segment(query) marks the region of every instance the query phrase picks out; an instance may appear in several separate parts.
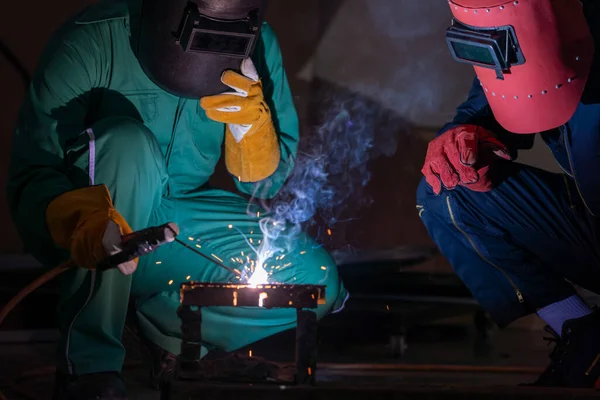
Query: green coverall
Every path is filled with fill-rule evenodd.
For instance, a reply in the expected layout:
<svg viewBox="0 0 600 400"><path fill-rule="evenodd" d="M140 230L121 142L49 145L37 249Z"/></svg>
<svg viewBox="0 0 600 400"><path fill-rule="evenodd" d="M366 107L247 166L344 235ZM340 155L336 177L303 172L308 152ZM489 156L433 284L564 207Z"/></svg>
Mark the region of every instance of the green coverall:
<svg viewBox="0 0 600 400"><path fill-rule="evenodd" d="M253 253L238 229L256 244L261 238L257 215L247 213L248 201L237 195L208 187L207 183L220 157L225 129L224 125L208 119L196 100L178 98L158 88L143 72L134 54L135 9L124 2L112 0L88 8L60 28L51 39L43 54L20 115L13 146L8 189L8 198L13 217L27 250L49 268L67 259L70 255L54 246L45 221L46 206L61 193L93 184L106 184L116 206L134 231L172 221L179 225L182 237L208 254L240 268L230 259ZM130 294L135 301L137 316L144 335L162 348L178 355L180 347L180 322L176 314L179 301L178 284L186 280L221 282L237 282L231 274L180 245L173 242L140 259L137 271L128 277L115 270L100 272L76 268L66 273L61 282L62 288L58 317L61 339L58 350L58 369L76 375L121 369L125 351L121 341ZM271 28L265 23L253 60L259 72L280 140L282 159L278 170L269 178L270 190L264 196L271 197L281 188L293 164L299 137L297 117L276 38ZM214 347L230 351L295 326L295 310L223 307L204 310L203 335L205 350ZM271 282L327 285L327 304L317 309L319 318L341 307L347 295L331 257L304 234L285 258L272 272ZM240 191L251 195L256 185L235 180Z"/></svg>

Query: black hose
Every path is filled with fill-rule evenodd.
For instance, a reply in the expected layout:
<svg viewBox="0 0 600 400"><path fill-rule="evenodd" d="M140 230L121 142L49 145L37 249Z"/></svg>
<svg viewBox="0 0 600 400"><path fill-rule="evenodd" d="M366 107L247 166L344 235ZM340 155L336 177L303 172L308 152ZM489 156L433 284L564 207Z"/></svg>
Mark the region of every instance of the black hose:
<svg viewBox="0 0 600 400"><path fill-rule="evenodd" d="M31 81L31 76L28 71L20 60L4 42L1 38L0 41L0 54L16 69L26 89L28 87Z"/></svg>

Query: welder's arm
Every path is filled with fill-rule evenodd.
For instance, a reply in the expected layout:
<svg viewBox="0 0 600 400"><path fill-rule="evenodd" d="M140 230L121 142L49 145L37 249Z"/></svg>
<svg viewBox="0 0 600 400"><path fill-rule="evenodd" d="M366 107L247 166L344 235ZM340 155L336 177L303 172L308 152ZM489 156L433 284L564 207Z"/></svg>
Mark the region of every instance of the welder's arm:
<svg viewBox="0 0 600 400"><path fill-rule="evenodd" d="M46 224L46 210L50 202L63 193L73 190L74 186L67 176L64 155L65 142L83 131L89 100L89 93L92 83L83 61L86 56L80 49L68 42L60 44L55 41L50 43L34 76L19 115L16 130L13 136L12 148L7 188L7 197L11 214L26 250L45 264L53 265L69 256L57 250Z"/></svg>
<svg viewBox="0 0 600 400"><path fill-rule="evenodd" d="M552 149L559 162L563 167L574 179L579 193L584 202L587 209L594 216L600 216L600 179L597 174L600 169L600 103L594 102L587 104L581 102L570 120L560 130L560 136Z"/></svg>
<svg viewBox="0 0 600 400"><path fill-rule="evenodd" d="M108 243L105 234L116 230L107 229L109 220L117 225L116 231L122 234L132 231L114 208L106 186L88 186L87 171L68 171L65 155L70 141L77 139L86 130L85 121L91 100L92 88L97 85L98 55L90 44L95 41L80 30L76 34L66 37L55 37L49 42L30 86L18 119L17 126L13 139L7 190L8 203L14 222L27 251L45 265L51 266L63 261L71 256L79 266L91 268L105 256L105 243L113 250L113 241L120 243L120 235L112 235L117 238ZM75 175L84 176L74 184Z"/></svg>
<svg viewBox="0 0 600 400"><path fill-rule="evenodd" d="M457 109L455 116L452 121L446 124L443 128L439 130L436 136L439 136L449 130L461 125L474 125L479 126L494 134L501 142L507 146L513 159L516 159L518 150L522 149L524 150L529 149L533 146L535 135L520 135L511 133L504 129L496 120L492 112L484 92L477 77L475 77L467 98Z"/></svg>
<svg viewBox="0 0 600 400"><path fill-rule="evenodd" d="M260 198L273 198L282 187L292 170L297 152L299 139L299 124L297 114L286 73L284 69L281 51L275 34L269 24L264 24L262 30L262 48L258 48L255 52L255 62L262 80L264 97L271 111L271 117L278 137L280 154L280 161L278 167L272 175L258 183L244 182L235 179L236 185L240 191L249 194L253 194Z"/></svg>
<svg viewBox="0 0 600 400"><path fill-rule="evenodd" d="M221 78L222 82L234 90L220 94L202 98L200 103L209 118L225 124L225 159L226 165L240 191L261 198L271 198L280 190L292 170L298 145L299 128L297 115L282 62L282 57L275 35L268 25L264 23L261 39L258 43L251 60L244 60L241 67L241 74L234 71L226 71Z"/></svg>

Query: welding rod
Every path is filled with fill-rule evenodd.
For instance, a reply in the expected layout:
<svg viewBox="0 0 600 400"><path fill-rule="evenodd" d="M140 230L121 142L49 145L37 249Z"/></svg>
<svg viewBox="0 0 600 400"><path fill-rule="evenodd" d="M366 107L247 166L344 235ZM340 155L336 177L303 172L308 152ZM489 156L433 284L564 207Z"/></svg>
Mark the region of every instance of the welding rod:
<svg viewBox="0 0 600 400"><path fill-rule="evenodd" d="M241 272L228 267L222 263L208 256L191 246L179 239L175 238L174 240L178 243L189 249L199 255L203 257L224 269L236 275L241 276Z"/></svg>

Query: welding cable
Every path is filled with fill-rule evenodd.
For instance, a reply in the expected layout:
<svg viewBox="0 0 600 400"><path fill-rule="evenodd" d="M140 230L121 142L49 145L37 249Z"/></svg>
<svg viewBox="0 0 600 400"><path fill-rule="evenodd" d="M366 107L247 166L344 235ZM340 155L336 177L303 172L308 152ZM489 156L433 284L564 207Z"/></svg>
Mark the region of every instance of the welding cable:
<svg viewBox="0 0 600 400"><path fill-rule="evenodd" d="M21 303L21 301L34 291L57 276L75 266L75 265L72 261L68 261L63 263L44 274L32 282L20 291L4 306L0 312L0 327L5 319L16 306ZM9 382L8 385L12 390L22 395L31 399L36 400L31 394L18 387L15 383ZM0 400L7 400L7 399L0 390Z"/></svg>
<svg viewBox="0 0 600 400"><path fill-rule="evenodd" d="M8 315L24 298L41 286L76 265L71 261L63 263L44 274L32 282L20 291L4 306L0 312L0 327Z"/></svg>
<svg viewBox="0 0 600 400"><path fill-rule="evenodd" d="M75 265L72 261L68 261L54 268L41 276L32 282L20 291L4 306L0 312L0 327L5 319L24 298L43 285L74 266ZM37 398L14 382L8 381L5 385L13 391L18 394L32 400L37 400ZM0 400L7 400L1 390L0 392Z"/></svg>

